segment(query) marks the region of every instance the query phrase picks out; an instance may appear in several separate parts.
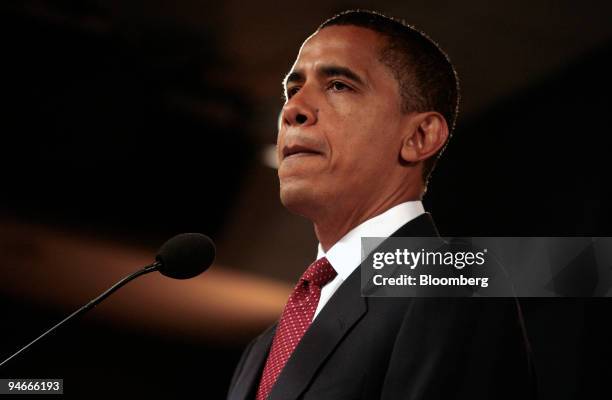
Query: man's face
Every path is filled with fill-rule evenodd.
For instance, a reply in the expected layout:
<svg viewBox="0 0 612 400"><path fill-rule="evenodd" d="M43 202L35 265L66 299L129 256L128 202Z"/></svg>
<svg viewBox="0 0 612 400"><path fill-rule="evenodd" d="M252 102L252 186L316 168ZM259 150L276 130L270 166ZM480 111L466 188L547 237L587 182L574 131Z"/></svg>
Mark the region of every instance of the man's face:
<svg viewBox="0 0 612 400"><path fill-rule="evenodd" d="M388 187L397 176L401 143L401 125L402 117L398 84L388 67L379 61L380 50L385 41L379 34L364 28L349 26L333 26L323 29L306 40L286 80L287 99L282 111L277 144L281 200L288 209L311 218L323 207L349 207L357 212L382 193L381 188Z"/></svg>

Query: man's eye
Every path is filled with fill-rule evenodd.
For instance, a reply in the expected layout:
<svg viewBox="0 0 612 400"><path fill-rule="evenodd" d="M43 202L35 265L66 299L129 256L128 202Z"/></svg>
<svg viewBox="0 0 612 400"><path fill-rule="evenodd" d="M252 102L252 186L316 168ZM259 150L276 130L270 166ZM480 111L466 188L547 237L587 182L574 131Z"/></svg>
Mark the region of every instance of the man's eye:
<svg viewBox="0 0 612 400"><path fill-rule="evenodd" d="M287 98L291 98L294 95L299 91L299 87L293 86L295 87L288 88L287 91Z"/></svg>
<svg viewBox="0 0 612 400"><path fill-rule="evenodd" d="M344 91L351 88L349 86L340 81L333 81L329 87L335 91Z"/></svg>

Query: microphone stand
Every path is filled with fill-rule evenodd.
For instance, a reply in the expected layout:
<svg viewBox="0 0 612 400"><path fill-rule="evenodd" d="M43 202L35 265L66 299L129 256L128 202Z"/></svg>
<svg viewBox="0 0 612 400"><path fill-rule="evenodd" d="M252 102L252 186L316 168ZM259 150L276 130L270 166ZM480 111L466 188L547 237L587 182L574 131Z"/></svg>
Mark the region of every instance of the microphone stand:
<svg viewBox="0 0 612 400"><path fill-rule="evenodd" d="M1 367L16 356L47 335L68 321L79 315L83 314L97 305L117 290L132 280L140 276L157 270L161 266L161 262L157 261L125 277L100 295L74 312L28 344L19 350L1 363L0 366Z"/></svg>

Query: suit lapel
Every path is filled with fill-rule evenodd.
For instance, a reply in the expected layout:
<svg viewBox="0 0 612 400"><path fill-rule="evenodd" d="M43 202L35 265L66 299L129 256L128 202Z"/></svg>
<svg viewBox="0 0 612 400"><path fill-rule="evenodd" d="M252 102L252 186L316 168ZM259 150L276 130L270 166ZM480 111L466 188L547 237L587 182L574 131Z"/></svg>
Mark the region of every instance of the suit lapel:
<svg viewBox="0 0 612 400"><path fill-rule="evenodd" d="M233 400L241 400L254 399L259 382L260 376L270 348L276 329L277 323L266 331L256 340L248 354L236 383L228 397Z"/></svg>
<svg viewBox="0 0 612 400"><path fill-rule="evenodd" d="M278 378L268 398L270 400L284 400L295 399L299 397L313 378L319 368L338 345L346 334L367 312L367 298L361 296L361 277L360 268L357 268L337 290L305 333ZM429 213L425 213L406 224L393 234L394 237L411 236L439 236L438 232Z"/></svg>

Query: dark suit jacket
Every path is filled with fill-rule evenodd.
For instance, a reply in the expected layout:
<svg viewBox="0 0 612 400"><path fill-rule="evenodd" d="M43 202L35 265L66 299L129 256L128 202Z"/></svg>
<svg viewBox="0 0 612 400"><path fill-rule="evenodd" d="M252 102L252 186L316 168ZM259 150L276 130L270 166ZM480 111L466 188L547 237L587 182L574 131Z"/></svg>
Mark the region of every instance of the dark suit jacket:
<svg viewBox="0 0 612 400"><path fill-rule="evenodd" d="M281 373L269 397L270 400L311 399L416 399L530 399L536 393L530 355L518 304L515 299L453 298L400 298L360 297L360 271L358 267L337 290L306 332ZM275 331L275 324L248 345L236 369L230 385L228 400L254 399L261 375ZM426 213L406 224L391 236L433 236L438 234L430 215Z"/></svg>

